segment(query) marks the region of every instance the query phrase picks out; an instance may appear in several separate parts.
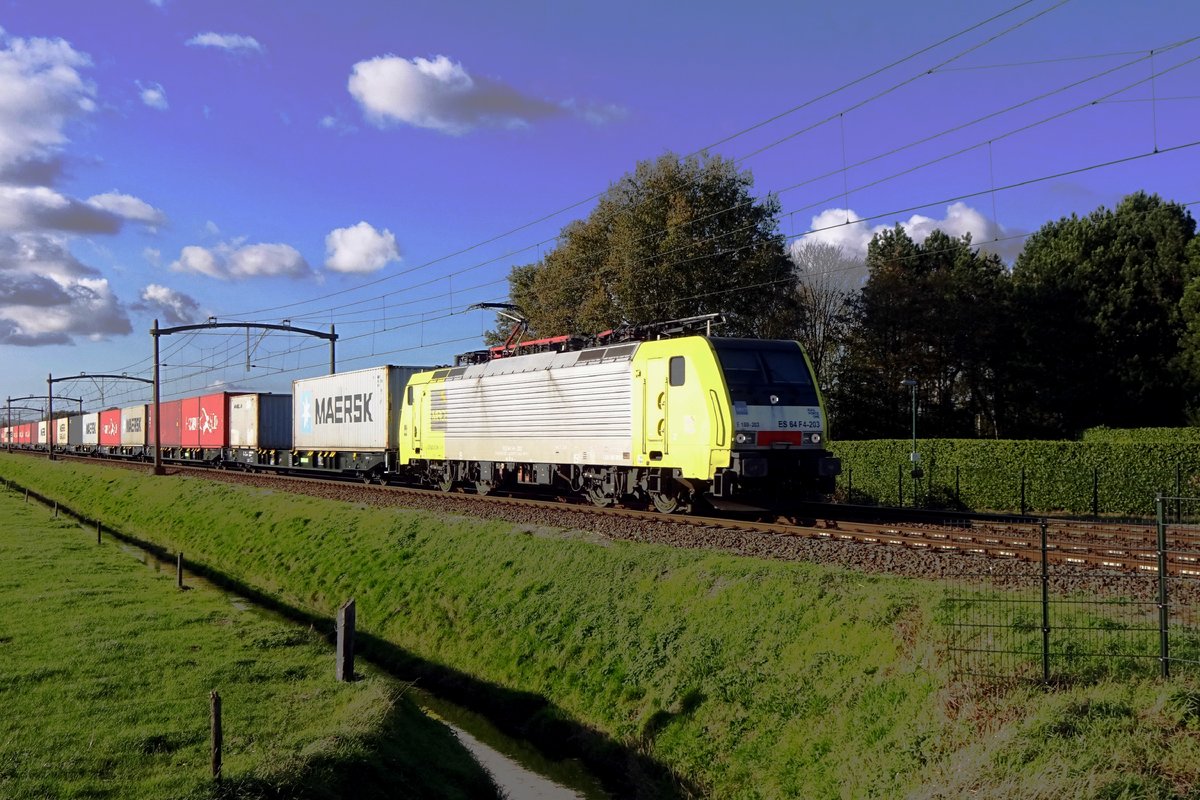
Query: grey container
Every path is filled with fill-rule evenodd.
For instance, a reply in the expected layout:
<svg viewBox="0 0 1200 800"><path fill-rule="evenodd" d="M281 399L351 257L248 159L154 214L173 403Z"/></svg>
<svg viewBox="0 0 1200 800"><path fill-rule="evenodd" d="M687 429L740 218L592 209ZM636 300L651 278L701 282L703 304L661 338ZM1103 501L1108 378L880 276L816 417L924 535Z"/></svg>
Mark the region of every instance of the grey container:
<svg viewBox="0 0 1200 800"><path fill-rule="evenodd" d="M232 395L229 399L229 443L231 448L262 450L290 450L292 442L292 396L285 394L252 393L248 394Z"/></svg>
<svg viewBox="0 0 1200 800"><path fill-rule="evenodd" d="M337 452L367 452L396 449L399 413L404 390L411 375L426 371L430 368L388 365L358 371L298 380L293 383L293 449L298 451Z"/></svg>

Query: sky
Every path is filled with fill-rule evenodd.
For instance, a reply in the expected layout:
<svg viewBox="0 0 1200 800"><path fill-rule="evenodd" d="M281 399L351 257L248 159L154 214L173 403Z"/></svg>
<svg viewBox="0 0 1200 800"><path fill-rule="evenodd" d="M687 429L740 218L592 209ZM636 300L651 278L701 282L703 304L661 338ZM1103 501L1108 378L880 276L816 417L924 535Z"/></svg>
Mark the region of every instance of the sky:
<svg viewBox="0 0 1200 800"><path fill-rule="evenodd" d="M78 398L87 409L148 400L144 383L68 376L108 374L151 377L152 325L249 322L337 332L338 371L392 364L437 365L480 346L495 317L470 305L506 300L509 269L538 260L569 221L586 216L600 193L643 160L704 150L731 159L754 176L754 194L779 198L781 231L793 248L818 239L860 256L874 231L901 223L918 240L939 227L1013 260L1027 235L1051 220L1114 205L1139 189L1200 209L1200 27L1193 0L926 0L913 4L866 0L851 7L807 2L526 2L235 0L0 0L0 396L44 395L52 374L57 397ZM291 381L328 372L328 342L283 331L213 329L160 336L164 399L222 388L290 392Z"/></svg>

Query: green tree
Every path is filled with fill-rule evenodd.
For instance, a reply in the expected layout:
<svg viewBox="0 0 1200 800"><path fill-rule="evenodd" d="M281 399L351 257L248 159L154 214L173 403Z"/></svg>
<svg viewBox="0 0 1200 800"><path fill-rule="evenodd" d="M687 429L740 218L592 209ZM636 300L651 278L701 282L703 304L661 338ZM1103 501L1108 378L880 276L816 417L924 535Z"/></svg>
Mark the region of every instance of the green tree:
<svg viewBox="0 0 1200 800"><path fill-rule="evenodd" d="M865 438L908 435L910 392L901 382L910 378L917 381L922 435L943 437L998 433L1006 414L998 367L1004 360L1009 289L1008 274L998 257L972 248L969 234L958 239L936 230L922 243L916 243L899 225L876 235L868 246L867 265L870 276L853 304L845 356L831 392L838 438Z"/></svg>
<svg viewBox="0 0 1200 800"><path fill-rule="evenodd" d="M1085 217L1070 216L1047 224L1030 237L1014 266L1013 277L1021 323L1015 378L1016 398L1025 410L1030 435L1073 435L1090 426L1169 426L1182 424L1196 372L1186 370L1195 357L1188 327L1199 303L1185 300L1185 289L1197 276L1195 222L1183 206L1140 191L1124 198L1114 211L1102 207Z"/></svg>
<svg viewBox="0 0 1200 800"><path fill-rule="evenodd" d="M774 196L761 201L751 196L752 176L719 156L693 156L682 159L670 153L656 160L642 162L608 189L586 219L571 222L562 229L556 247L536 263L515 267L510 275L510 300L525 312L533 335L590 334L624 323L636 324L720 312L729 320L720 333L769 337L794 336L797 310L792 268L777 221L779 206ZM502 339L509 326L500 321L492 337Z"/></svg>

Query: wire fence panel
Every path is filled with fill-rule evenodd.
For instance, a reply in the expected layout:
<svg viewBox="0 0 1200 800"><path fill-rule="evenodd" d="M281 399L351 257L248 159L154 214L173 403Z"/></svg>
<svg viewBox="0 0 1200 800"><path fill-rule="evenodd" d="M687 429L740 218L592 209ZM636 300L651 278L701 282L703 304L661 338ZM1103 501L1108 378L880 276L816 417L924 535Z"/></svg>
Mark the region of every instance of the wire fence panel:
<svg viewBox="0 0 1200 800"><path fill-rule="evenodd" d="M985 683L1034 681L1049 685L1138 676L1200 676L1200 498L1157 498L1157 520L1115 525L1044 520L1039 527L1040 546L1010 560L963 554L954 559L940 616L946 632L946 652L955 678Z"/></svg>

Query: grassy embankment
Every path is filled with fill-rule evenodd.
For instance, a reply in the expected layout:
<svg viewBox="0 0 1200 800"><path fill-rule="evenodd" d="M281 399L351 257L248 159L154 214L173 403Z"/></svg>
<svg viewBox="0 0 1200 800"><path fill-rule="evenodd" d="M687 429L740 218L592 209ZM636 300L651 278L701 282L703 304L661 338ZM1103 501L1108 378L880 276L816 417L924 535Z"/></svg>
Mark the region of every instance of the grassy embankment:
<svg viewBox="0 0 1200 800"><path fill-rule="evenodd" d="M425 718L392 681L368 669L365 679L342 685L333 681L331 649L315 633L232 603L228 595L193 579L186 592L176 589L173 569L152 572L107 538L102 546L77 524L0 489L0 660L0 694L4 723L0 733L0 796L8 799L70 797L138 799L203 798L496 797L489 780L446 728ZM210 778L209 691L219 690L223 703L224 781L216 786Z"/></svg>
<svg viewBox="0 0 1200 800"><path fill-rule="evenodd" d="M868 575L805 564L777 563L704 552L600 541L578 532L543 530L394 509L380 510L181 477L153 478L123 470L1 457L0 473L120 528L201 561L296 608L330 617L345 597L356 596L363 640L374 655L445 689L456 684L478 688L537 737L582 740L597 758L628 772L663 764L680 778L678 792L730 797L1184 797L1200 788L1200 693L1147 680L1121 679L1051 693L1022 688L982 700L951 691L937 645L943 589L932 583ZM642 796L662 796L668 789L650 777Z"/></svg>

